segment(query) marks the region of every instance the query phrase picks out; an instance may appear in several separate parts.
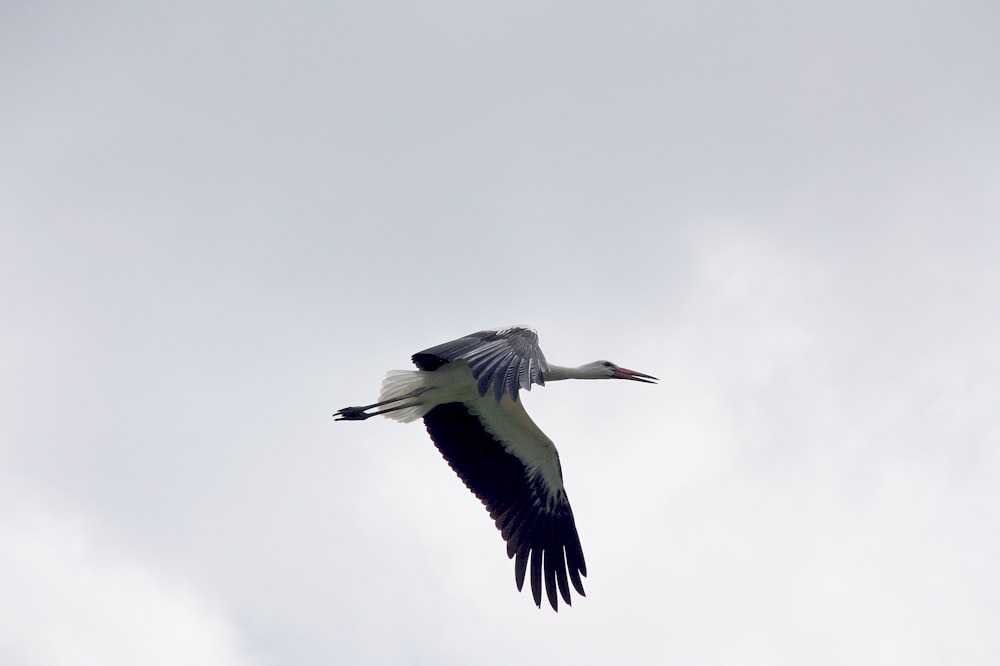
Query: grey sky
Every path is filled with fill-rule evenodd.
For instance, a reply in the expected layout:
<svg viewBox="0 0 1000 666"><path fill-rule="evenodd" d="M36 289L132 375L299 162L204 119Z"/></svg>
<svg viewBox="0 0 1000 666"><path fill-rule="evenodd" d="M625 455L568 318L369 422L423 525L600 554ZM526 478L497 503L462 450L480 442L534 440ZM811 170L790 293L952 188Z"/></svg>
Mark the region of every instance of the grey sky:
<svg viewBox="0 0 1000 666"><path fill-rule="evenodd" d="M0 14L0 587L0 662L15 664L119 664L507 663L524 661L726 664L994 664L1000 657L1000 530L999 352L1000 209L1000 11L989 2L865 3L291 3L6 3ZM566 365L604 358L662 377L658 387L580 382L537 389L524 397L528 410L557 444L589 566L588 596L555 616L516 592L502 543L485 512L440 458L420 425L333 423L331 412L375 397L385 369L409 367L408 354L477 329L521 323L535 326L549 360Z"/></svg>

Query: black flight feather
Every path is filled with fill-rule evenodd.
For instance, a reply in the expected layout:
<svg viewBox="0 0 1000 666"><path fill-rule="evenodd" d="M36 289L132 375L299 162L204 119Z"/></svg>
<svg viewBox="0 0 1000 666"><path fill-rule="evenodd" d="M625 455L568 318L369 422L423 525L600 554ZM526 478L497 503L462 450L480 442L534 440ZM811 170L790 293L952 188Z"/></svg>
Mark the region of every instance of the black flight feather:
<svg viewBox="0 0 1000 666"><path fill-rule="evenodd" d="M508 556L515 558L515 578L518 589L522 588L529 558L531 566L530 584L536 605L541 606L543 582L550 605L557 611L559 594L569 604L567 575L580 595L584 595L581 577L587 574L573 515L565 493L561 490L553 497L538 474L532 477L521 460L511 453L483 427L478 417L470 413L462 403L446 403L434 407L423 418L431 438L450 466L486 507L508 545ZM431 361L422 358L429 366Z"/></svg>

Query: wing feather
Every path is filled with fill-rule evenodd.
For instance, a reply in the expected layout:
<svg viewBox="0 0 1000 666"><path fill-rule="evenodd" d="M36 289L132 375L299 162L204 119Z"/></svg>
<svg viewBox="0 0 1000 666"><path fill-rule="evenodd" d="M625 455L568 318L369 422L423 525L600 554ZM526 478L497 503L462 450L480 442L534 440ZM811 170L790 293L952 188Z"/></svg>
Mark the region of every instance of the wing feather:
<svg viewBox="0 0 1000 666"><path fill-rule="evenodd" d="M463 359L470 367L476 380L480 395L484 396L492 390L494 398L499 402L506 393L513 400L517 400L519 389L530 390L533 384L544 385L544 373L549 369L547 362L539 347L537 332L525 327L514 327L506 329L480 331L424 350L413 355L412 360L421 370L435 370L446 363Z"/></svg>
<svg viewBox="0 0 1000 666"><path fill-rule="evenodd" d="M483 416L462 403L445 403L435 407L423 417L428 431L445 460L486 507L507 544L507 555L515 560L515 581L520 591L530 562L530 586L535 604L541 606L543 588L553 609L558 611L558 595L570 604L567 576L580 595L585 595L579 578L587 573L572 511L563 486L556 452L546 438L549 447L541 446L539 457L554 456L553 460L543 465L539 460L524 461L525 442L512 444L491 433L483 423ZM512 404L523 414L520 404L505 399L502 404L510 411ZM476 403L493 403L490 399ZM494 402L493 409L500 409Z"/></svg>

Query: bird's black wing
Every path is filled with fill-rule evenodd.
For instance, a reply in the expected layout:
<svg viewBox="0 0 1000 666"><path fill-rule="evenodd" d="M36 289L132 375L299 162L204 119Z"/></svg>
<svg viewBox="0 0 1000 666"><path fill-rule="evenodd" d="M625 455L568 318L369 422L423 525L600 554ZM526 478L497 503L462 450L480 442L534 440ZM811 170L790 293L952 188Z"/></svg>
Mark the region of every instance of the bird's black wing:
<svg viewBox="0 0 1000 666"><path fill-rule="evenodd" d="M572 511L563 488L551 489L541 474L533 474L521 459L506 449L502 443L487 431L480 420L461 403L447 403L436 406L423 417L428 432L445 459L466 485L485 505L507 545L508 557L515 558L515 578L518 589L522 589L530 558L530 585L535 603L540 607L543 585L551 607L558 611L557 592L569 606L571 602L569 580L581 596L585 595L581 578L586 575L586 566ZM558 471L558 458L553 449L554 463Z"/></svg>
<svg viewBox="0 0 1000 666"><path fill-rule="evenodd" d="M485 396L490 390L498 402L506 392L514 400L518 400L518 389L530 390L532 383L544 385L543 374L549 367L539 347L537 332L520 326L507 329L480 331L449 342L438 345L414 354L412 360L421 370L435 370L446 363L462 359L468 364L477 380L480 395Z"/></svg>

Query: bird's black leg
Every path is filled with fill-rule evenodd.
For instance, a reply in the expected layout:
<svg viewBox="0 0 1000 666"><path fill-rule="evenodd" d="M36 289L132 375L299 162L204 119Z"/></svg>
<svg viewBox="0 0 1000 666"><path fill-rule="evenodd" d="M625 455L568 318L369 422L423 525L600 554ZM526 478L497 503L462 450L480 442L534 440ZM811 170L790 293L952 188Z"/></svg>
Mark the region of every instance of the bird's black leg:
<svg viewBox="0 0 1000 666"><path fill-rule="evenodd" d="M345 407L334 414L337 420L364 420L376 414L372 413L365 413L366 407L361 407L356 406L352 407Z"/></svg>
<svg viewBox="0 0 1000 666"><path fill-rule="evenodd" d="M365 407L347 407L340 410L335 414L336 420L364 420L371 417L414 406L410 404L403 404L393 407L384 409L366 414L366 410L378 405L373 405Z"/></svg>
<svg viewBox="0 0 1000 666"><path fill-rule="evenodd" d="M377 411L368 413L368 410L416 397L427 391L429 387L423 387L408 394L365 406L359 406L345 407L334 414L335 420L365 420L371 417L395 411L409 407L414 406L414 403L407 403L398 405Z"/></svg>

